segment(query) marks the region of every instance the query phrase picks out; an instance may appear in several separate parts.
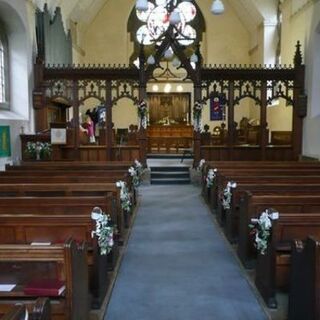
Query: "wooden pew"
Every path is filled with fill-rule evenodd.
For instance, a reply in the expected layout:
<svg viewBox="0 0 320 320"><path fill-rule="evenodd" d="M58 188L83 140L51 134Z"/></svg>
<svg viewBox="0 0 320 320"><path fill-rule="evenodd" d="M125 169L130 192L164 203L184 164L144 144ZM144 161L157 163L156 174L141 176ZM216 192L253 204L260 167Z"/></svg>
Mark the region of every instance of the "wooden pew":
<svg viewBox="0 0 320 320"><path fill-rule="evenodd" d="M118 257L118 249L116 244L110 255L100 255L96 240L91 238L91 233L94 227L94 223L91 218L92 209L96 206L101 207L104 212L109 213L108 207L111 205L109 198L103 197L85 197L2 197L0 203L0 243L17 243L21 244L35 242L46 242L57 243L65 241L65 239L71 236L77 241L85 241L89 244L88 259L90 267L90 290L93 296L92 307L99 308L104 298L109 285L109 279L107 271L112 270Z"/></svg>
<svg viewBox="0 0 320 320"><path fill-rule="evenodd" d="M318 169L320 166L320 162L302 161L214 161L210 162L205 162L202 168L202 182L207 175L209 169L214 169L215 167L218 171L231 169L231 170L235 170L239 171L243 169L286 169L284 168L293 169L300 169L298 168L311 169L313 168Z"/></svg>
<svg viewBox="0 0 320 320"><path fill-rule="evenodd" d="M293 176L281 175L276 175L272 173L267 176L262 176L258 175L254 176L248 176L246 175L234 177L236 176L221 175L223 174L218 175L212 188L210 188L210 192L209 205L212 212L217 213L219 202L219 196L229 181L234 181L238 184L242 184L246 183L263 185L275 183L280 184L305 184L312 185L320 183L320 176L311 176L297 175Z"/></svg>
<svg viewBox="0 0 320 320"><path fill-rule="evenodd" d="M235 189L231 189L231 200L230 209L223 209L221 203L222 202L218 203L217 218L220 223L223 227L224 232L227 238L231 243L235 243L237 239L238 235L239 211L240 200L244 195L246 191L256 194L274 194L275 192L283 194L305 194L316 193L320 194L320 180L318 184L313 185L311 184L292 184L284 183L278 184L272 183L268 184L252 183L253 184L247 183L237 183L237 187Z"/></svg>
<svg viewBox="0 0 320 320"><path fill-rule="evenodd" d="M280 177L284 176L293 177L299 176L304 177L309 177L320 176L320 167L317 169L307 169L303 168L295 169L281 168L273 169L275 168L261 169L246 169L248 168L238 170L230 169L223 169L218 171L216 175L215 184L211 187L207 196L207 200L213 212L216 212L217 208L217 203L218 195L224 188L228 181L233 181L237 182L242 177L259 177L259 178L271 176L276 177ZM227 176L229 180L226 181Z"/></svg>
<svg viewBox="0 0 320 320"><path fill-rule="evenodd" d="M123 212L120 199L120 189L116 187L115 183L46 183L48 184L40 183L31 183L11 184L8 183L4 184L0 184L0 197L13 196L87 196L111 196L112 203L110 212L108 212L117 226L118 232L118 242L121 246L125 235L124 228L129 228L130 218L130 214Z"/></svg>
<svg viewBox="0 0 320 320"><path fill-rule="evenodd" d="M35 161L33 162L22 162L18 165L13 165L7 164L5 167L6 171L13 170L41 170L45 168L49 170L63 169L68 170L126 170L133 165L133 161L123 161L101 162L63 161Z"/></svg>
<svg viewBox="0 0 320 320"><path fill-rule="evenodd" d="M18 304L12 307L5 315L1 316L0 320L51 320L51 307L50 302L48 298L38 298L35 302L35 303L31 311L27 309L26 305L22 304Z"/></svg>
<svg viewBox="0 0 320 320"><path fill-rule="evenodd" d="M264 255L258 253L257 257L255 283L257 288L269 307L273 308L277 308L276 294L277 288L287 291L291 284L289 278L290 273L291 247L290 245L293 240L298 238L304 240L310 235L318 237L320 236L320 211L317 213L279 213L279 219L272 222L272 231L268 247ZM296 280L292 279L293 283Z"/></svg>
<svg viewBox="0 0 320 320"><path fill-rule="evenodd" d="M0 279L1 283L9 283L6 281L15 282L16 286L11 292L0 292L0 312L5 313L14 305L22 300L26 305L33 304L37 297L32 295L27 295L24 291L30 281L46 279L59 280L64 281L66 288L64 292L60 295L51 296L52 320L88 320L88 314L89 299L88 294L88 274L86 256L87 249L85 243L77 245L74 240L69 239L63 244L59 244L47 246L15 245L0 245L0 264L1 268Z"/></svg>
<svg viewBox="0 0 320 320"><path fill-rule="evenodd" d="M277 211L283 213L307 213L320 212L320 195L280 195L275 192L275 194L261 195L256 195L249 192L246 192L240 204L239 229L239 238L237 252L240 259L244 266L247 268L253 267L255 258L252 240L250 238L250 231L249 226L252 218L257 218L265 209L272 207Z"/></svg>
<svg viewBox="0 0 320 320"><path fill-rule="evenodd" d="M129 190L133 196L133 204L135 205L137 200L136 197L136 192L132 183L132 178L127 171L119 170L97 171L92 170L87 172L75 171L60 170L48 171L22 171L15 170L11 171L0 172L0 184L7 183L83 183L116 182L121 180L126 182Z"/></svg>
<svg viewBox="0 0 320 320"><path fill-rule="evenodd" d="M51 171L45 170L12 170L0 172L1 176L31 176L29 175L36 176L73 176L82 177L83 179L87 179L87 177L103 176L104 177L120 177L124 176L124 174L128 173L127 170L90 170L86 171L74 170L49 170Z"/></svg>
<svg viewBox="0 0 320 320"><path fill-rule="evenodd" d="M292 242L290 288L289 297L288 320L299 320L301 319L316 320L320 319L320 304L319 306L320 296L320 246L319 237L309 236L306 241L296 240Z"/></svg>

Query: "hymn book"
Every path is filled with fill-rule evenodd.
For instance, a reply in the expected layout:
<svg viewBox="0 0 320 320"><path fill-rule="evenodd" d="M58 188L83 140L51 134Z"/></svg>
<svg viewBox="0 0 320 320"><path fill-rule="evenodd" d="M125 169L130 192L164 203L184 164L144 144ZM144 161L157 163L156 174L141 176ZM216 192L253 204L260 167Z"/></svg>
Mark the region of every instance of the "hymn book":
<svg viewBox="0 0 320 320"><path fill-rule="evenodd" d="M53 279L43 279L39 280L36 280L32 281L25 286L24 288L24 292L26 295L39 296L59 296L63 294L66 288L64 282L59 280Z"/></svg>

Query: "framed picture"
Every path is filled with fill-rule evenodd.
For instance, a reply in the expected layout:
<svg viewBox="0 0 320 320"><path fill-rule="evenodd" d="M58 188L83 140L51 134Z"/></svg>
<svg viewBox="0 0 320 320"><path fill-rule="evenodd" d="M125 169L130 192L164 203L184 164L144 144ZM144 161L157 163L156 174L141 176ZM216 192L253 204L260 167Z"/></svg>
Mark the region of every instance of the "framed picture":
<svg viewBox="0 0 320 320"><path fill-rule="evenodd" d="M11 152L10 135L10 127L8 126L0 126L0 157L9 157L11 156Z"/></svg>
<svg viewBox="0 0 320 320"><path fill-rule="evenodd" d="M67 143L67 139L66 128L52 128L51 131L51 144L65 144Z"/></svg>

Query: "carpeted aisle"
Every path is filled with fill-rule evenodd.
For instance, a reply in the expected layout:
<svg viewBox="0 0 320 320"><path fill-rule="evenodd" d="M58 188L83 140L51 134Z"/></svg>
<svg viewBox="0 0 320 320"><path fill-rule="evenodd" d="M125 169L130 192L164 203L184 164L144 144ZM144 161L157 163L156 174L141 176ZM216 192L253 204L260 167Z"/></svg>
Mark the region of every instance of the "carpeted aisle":
<svg viewBox="0 0 320 320"><path fill-rule="evenodd" d="M211 219L207 209L200 197L200 189L191 185L182 186L147 186L140 189L142 199L129 242L118 276L106 314L105 320L237 320L253 320L268 319L263 311L230 250Z"/></svg>

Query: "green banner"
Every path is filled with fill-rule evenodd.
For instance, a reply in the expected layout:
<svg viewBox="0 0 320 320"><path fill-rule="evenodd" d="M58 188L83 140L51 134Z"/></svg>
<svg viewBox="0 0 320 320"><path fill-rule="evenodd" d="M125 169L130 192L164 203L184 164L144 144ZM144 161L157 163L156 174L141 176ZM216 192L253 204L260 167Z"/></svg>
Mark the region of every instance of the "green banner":
<svg viewBox="0 0 320 320"><path fill-rule="evenodd" d="M11 156L10 137L10 127L8 126L0 126L0 157L9 157Z"/></svg>

